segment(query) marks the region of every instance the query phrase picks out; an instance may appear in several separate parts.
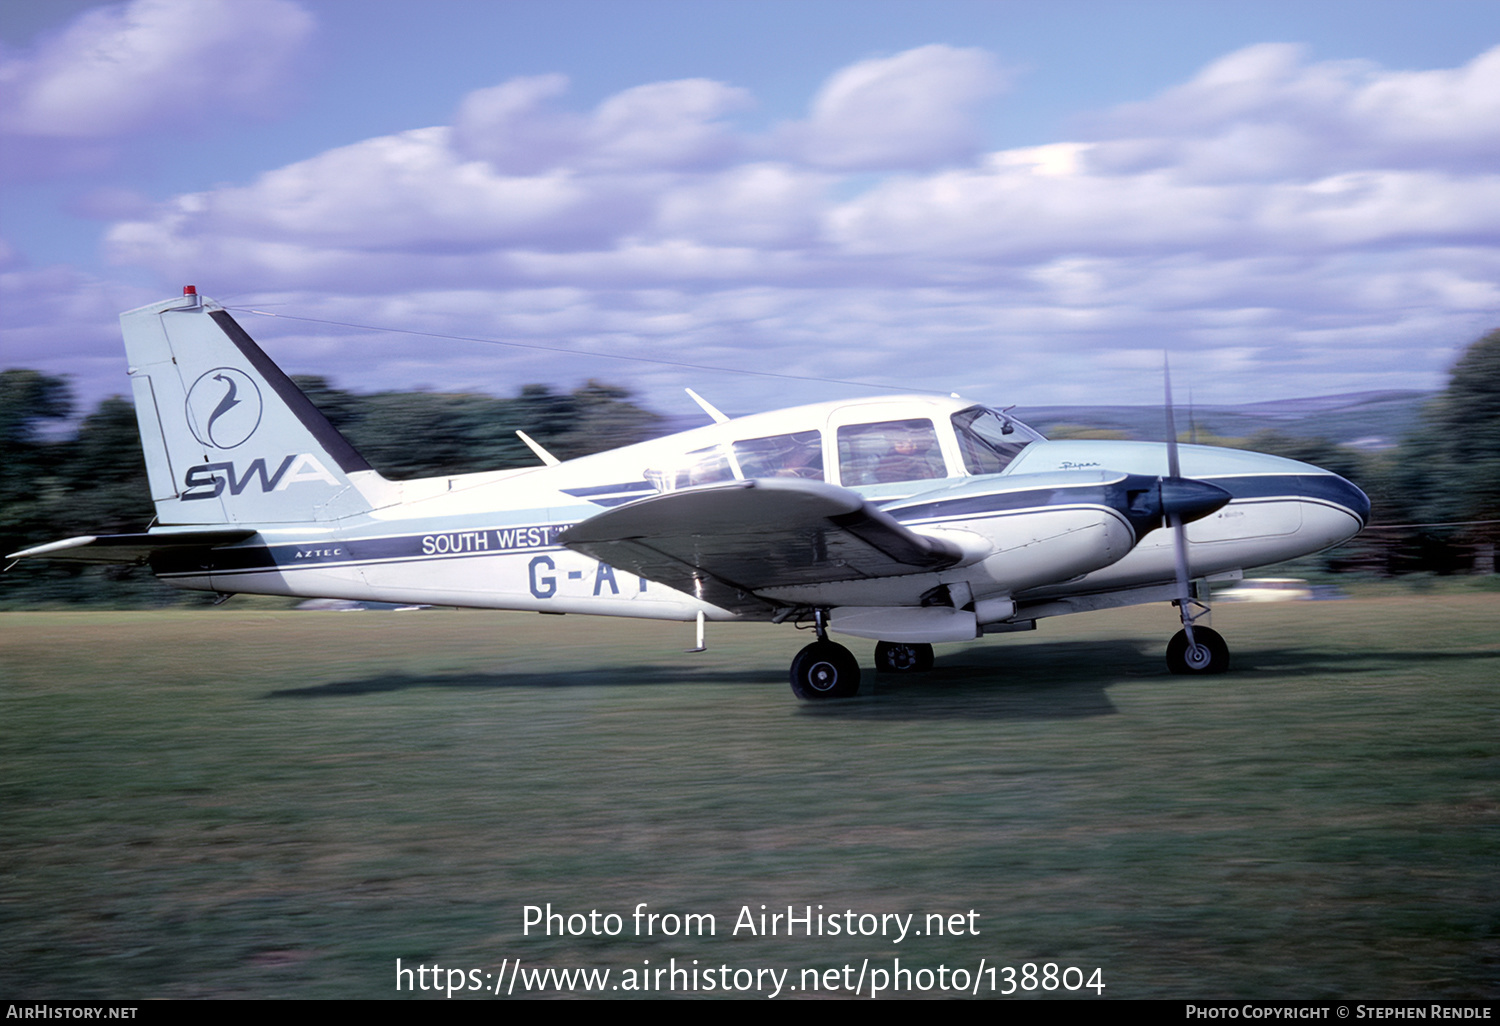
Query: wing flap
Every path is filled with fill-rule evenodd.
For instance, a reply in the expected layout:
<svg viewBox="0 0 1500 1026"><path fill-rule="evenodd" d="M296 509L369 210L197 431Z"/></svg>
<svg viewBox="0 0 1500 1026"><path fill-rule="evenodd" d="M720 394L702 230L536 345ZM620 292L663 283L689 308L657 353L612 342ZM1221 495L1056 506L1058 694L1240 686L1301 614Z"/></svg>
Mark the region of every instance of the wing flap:
<svg viewBox="0 0 1500 1026"><path fill-rule="evenodd" d="M572 527L559 538L564 545L616 567L698 597L732 611L762 610L777 603L755 596L763 588L894 576L943 569L960 561L963 552L952 543L914 533L852 492L823 482L778 478L728 482L658 495L607 511Z"/></svg>

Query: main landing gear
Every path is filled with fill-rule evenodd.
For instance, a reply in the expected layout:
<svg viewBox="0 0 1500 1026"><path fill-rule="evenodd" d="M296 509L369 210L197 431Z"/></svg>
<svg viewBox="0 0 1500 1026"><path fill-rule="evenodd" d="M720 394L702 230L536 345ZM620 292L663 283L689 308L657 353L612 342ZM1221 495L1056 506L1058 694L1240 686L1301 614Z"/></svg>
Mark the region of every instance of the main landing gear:
<svg viewBox="0 0 1500 1026"><path fill-rule="evenodd" d="M793 660L790 671L790 685L798 698L805 700L851 697L859 693L860 669L857 658L845 647L828 640L826 628L826 610L813 610L814 624L818 640L802 649ZM935 659L931 644L880 641L875 648L875 664L878 671L888 673L912 673L930 670Z"/></svg>
<svg viewBox="0 0 1500 1026"><path fill-rule="evenodd" d="M818 640L802 649L793 660L790 670L790 681L792 689L798 698L806 700L851 697L859 693L860 669L857 659L846 647L828 640L826 630L826 615L824 610L814 610L814 621Z"/></svg>
<svg viewBox="0 0 1500 1026"><path fill-rule="evenodd" d="M881 672L898 673L924 672L933 668L934 656L932 645L924 643L894 643L882 641L877 643L875 651L875 662L877 670Z"/></svg>

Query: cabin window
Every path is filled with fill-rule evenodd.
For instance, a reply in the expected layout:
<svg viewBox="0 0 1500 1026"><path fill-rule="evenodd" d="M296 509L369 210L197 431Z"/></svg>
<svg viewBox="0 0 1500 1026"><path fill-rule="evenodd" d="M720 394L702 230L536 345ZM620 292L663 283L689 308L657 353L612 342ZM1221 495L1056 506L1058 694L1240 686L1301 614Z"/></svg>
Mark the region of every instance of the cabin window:
<svg viewBox="0 0 1500 1026"><path fill-rule="evenodd" d="M735 457L745 478L794 477L820 481L824 479L821 431L816 430L799 432L733 442L733 448Z"/></svg>
<svg viewBox="0 0 1500 1026"><path fill-rule="evenodd" d="M845 486L857 486L940 478L948 475L933 423L925 418L844 426L838 429L838 441L841 478Z"/></svg>
<svg viewBox="0 0 1500 1026"><path fill-rule="evenodd" d="M647 470L644 475L658 491L665 492L734 479L734 474L726 454L720 447L714 446L687 453L678 467L667 470Z"/></svg>
<svg viewBox="0 0 1500 1026"><path fill-rule="evenodd" d="M973 407L953 415L952 419L963 458L969 473L976 475L1001 473L1027 445L1040 437L1019 422L1002 416L985 407Z"/></svg>

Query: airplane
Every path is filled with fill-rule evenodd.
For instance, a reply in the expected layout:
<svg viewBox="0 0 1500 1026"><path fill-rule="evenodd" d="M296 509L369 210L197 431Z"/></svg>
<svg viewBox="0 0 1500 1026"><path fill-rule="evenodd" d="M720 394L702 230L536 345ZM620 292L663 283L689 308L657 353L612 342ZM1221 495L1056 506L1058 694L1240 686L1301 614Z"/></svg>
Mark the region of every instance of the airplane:
<svg viewBox="0 0 1500 1026"><path fill-rule="evenodd" d="M766 621L812 628L816 637L791 661L790 686L804 701L848 697L859 693L860 661L829 633L876 641L874 666L887 674L931 669L935 645L1030 629L1046 617L1151 602L1174 602L1183 626L1166 647L1167 668L1178 674L1217 674L1229 668L1229 646L1208 624L1208 583L1241 578L1244 570L1319 551L1356 535L1369 518L1370 501L1355 485L1316 466L1266 454L1176 443L1169 392L1166 442L1047 440L1008 413L957 397L910 395L838 400L731 419L690 391L714 422L704 427L562 462L522 433L540 466L403 481L388 480L370 466L221 305L186 287L184 295L124 313L121 322L156 521L142 533L75 537L14 552L11 559L38 557L143 564L174 587L206 591L695 621L701 651L706 621Z"/></svg>

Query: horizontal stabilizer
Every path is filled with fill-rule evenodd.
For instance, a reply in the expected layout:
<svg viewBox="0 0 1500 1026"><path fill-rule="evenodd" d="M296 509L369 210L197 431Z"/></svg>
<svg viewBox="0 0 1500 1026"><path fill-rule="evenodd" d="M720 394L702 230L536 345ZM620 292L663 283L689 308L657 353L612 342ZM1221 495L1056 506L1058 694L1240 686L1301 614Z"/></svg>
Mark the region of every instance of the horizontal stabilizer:
<svg viewBox="0 0 1500 1026"><path fill-rule="evenodd" d="M658 495L604 512L569 529L559 539L564 545L601 561L700 598L731 611L763 610L773 603L754 596L761 589L903 575L942 569L958 563L964 555L956 545L910 531L851 491L824 483L792 478L774 478L727 482Z"/></svg>
<svg viewBox="0 0 1500 1026"><path fill-rule="evenodd" d="M7 559L41 557L91 563L122 564L145 564L154 554L174 549L205 548L242 541L255 535L256 531L244 529L226 529L167 533L142 533L100 536L80 536L29 548L7 555Z"/></svg>

